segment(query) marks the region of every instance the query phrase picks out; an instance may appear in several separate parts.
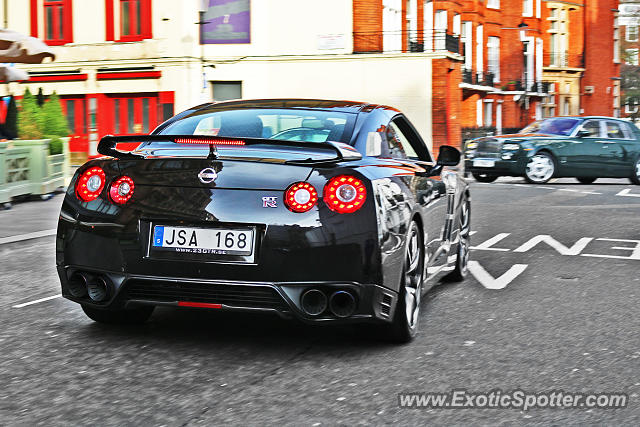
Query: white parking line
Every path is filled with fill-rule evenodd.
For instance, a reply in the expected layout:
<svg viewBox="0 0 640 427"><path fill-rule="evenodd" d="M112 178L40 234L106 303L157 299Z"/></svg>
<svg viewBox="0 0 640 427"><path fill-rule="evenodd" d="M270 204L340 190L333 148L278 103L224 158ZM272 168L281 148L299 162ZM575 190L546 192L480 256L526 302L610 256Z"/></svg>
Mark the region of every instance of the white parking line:
<svg viewBox="0 0 640 427"><path fill-rule="evenodd" d="M57 233L57 229L52 229L46 230L24 234L0 238L0 245L38 238L43 237L54 235Z"/></svg>
<svg viewBox="0 0 640 427"><path fill-rule="evenodd" d="M20 304L14 305L13 308L22 308L31 305L51 300L57 298L61 297L61 295L55 295L51 296L32 301Z"/></svg>
<svg viewBox="0 0 640 427"><path fill-rule="evenodd" d="M631 194L631 189L629 188L622 190L618 193L617 192L616 196L629 197L640 197L640 194Z"/></svg>

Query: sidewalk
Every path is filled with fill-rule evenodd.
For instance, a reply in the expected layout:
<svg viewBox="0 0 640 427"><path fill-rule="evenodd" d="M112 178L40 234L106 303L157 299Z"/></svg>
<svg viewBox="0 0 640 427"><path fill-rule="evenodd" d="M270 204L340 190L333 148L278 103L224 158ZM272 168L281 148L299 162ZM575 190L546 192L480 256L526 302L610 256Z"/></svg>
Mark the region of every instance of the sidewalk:
<svg viewBox="0 0 640 427"><path fill-rule="evenodd" d="M54 197L48 200L41 200L18 202L14 203L12 208L8 210L0 210L0 239L2 238L48 230L56 229L61 205L64 198L64 193L54 195Z"/></svg>

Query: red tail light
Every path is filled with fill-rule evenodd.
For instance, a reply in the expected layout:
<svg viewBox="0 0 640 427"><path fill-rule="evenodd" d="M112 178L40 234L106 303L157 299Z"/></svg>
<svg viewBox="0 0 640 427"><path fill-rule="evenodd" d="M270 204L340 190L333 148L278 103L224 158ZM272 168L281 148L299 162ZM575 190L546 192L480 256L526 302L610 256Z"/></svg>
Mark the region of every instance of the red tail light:
<svg viewBox="0 0 640 427"><path fill-rule="evenodd" d="M124 204L128 202L133 195L134 191L134 182L129 176L123 176L112 182L109 190L109 194L112 201L117 204Z"/></svg>
<svg viewBox="0 0 640 427"><path fill-rule="evenodd" d="M354 212L361 208L366 199L366 188L360 179L346 175L342 175L333 178L325 185L323 197L324 201L330 209L341 214Z"/></svg>
<svg viewBox="0 0 640 427"><path fill-rule="evenodd" d="M98 167L92 167L84 172L77 180L75 191L76 193L76 197L85 202L89 202L98 198L105 185L105 174L102 168Z"/></svg>
<svg viewBox="0 0 640 427"><path fill-rule="evenodd" d="M289 210L298 213L307 212L317 204L318 196L316 189L311 184L304 182L298 182L289 186L285 192L285 204Z"/></svg>

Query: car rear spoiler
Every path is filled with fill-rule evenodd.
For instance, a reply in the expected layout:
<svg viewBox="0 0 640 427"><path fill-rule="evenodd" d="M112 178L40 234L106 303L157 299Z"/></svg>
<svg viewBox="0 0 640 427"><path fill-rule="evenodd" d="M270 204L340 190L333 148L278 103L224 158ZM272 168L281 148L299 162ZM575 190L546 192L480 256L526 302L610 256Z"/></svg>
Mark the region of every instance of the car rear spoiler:
<svg viewBox="0 0 640 427"><path fill-rule="evenodd" d="M145 156L131 152L116 149L117 143L173 142L179 144L209 145L209 158L214 159L218 157L217 146L239 146L266 145L308 149L328 148L336 153L336 157L329 159L313 159L291 160L285 163L290 164L310 164L333 163L344 161L353 161L362 159L362 155L353 147L345 143L329 141L322 143L298 141L279 140L262 138L242 138L201 135L135 135L117 136L107 135L100 140L97 149L98 153L120 159L141 159Z"/></svg>

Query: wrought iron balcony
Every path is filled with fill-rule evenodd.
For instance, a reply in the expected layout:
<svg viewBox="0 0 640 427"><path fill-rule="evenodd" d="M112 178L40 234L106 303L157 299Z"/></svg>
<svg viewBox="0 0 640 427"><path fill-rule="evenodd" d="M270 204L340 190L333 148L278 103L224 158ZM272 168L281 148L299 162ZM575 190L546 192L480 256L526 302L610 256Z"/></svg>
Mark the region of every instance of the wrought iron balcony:
<svg viewBox="0 0 640 427"><path fill-rule="evenodd" d="M461 48L460 37L441 30L433 30L429 31L394 31L372 32L353 32L354 53L408 52L446 52L458 54L461 53Z"/></svg>

